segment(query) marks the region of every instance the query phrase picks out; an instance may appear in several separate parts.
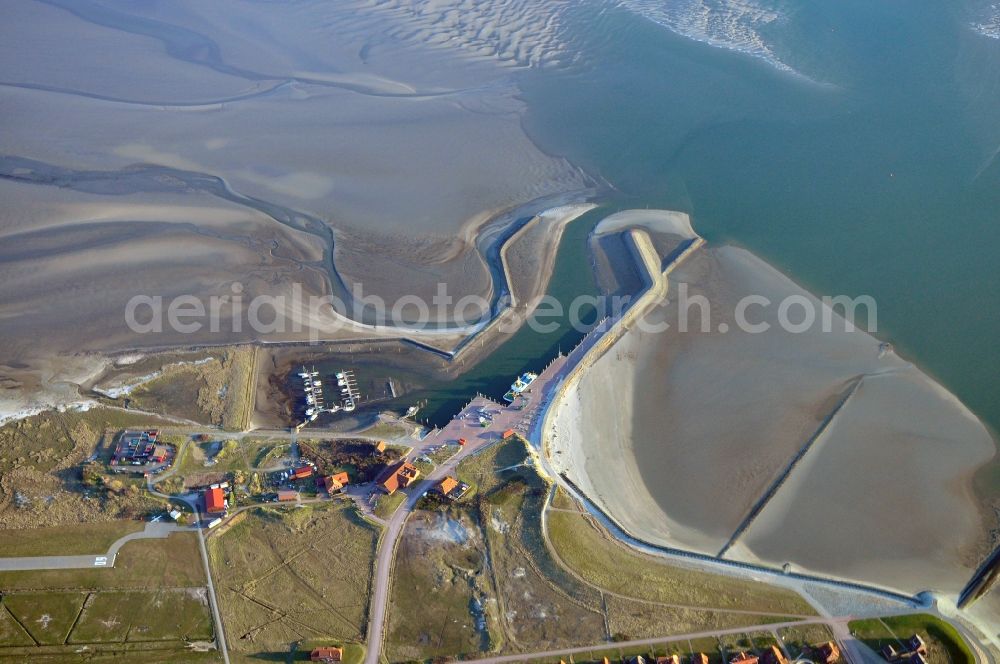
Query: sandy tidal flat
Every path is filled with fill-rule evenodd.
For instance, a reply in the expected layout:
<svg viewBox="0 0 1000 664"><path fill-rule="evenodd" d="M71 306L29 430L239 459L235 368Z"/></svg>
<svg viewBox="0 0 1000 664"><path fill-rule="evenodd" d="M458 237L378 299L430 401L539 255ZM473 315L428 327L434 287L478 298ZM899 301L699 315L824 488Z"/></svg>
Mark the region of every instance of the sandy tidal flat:
<svg viewBox="0 0 1000 664"><path fill-rule="evenodd" d="M630 534L646 541L733 558L854 579L907 592L933 589L956 595L988 550L992 518L972 492L971 475L997 453L991 435L971 412L916 367L880 347L880 341L860 330L846 332L838 315L831 331L785 332L778 327L776 304L789 295L807 298L820 312L822 304L786 277L744 249L706 246L694 252L670 277L670 297L643 317L646 323L671 323L667 332L629 331L570 387L554 416L553 461ZM741 296L764 295L776 306L752 309L751 321L771 323L771 330L757 335L739 331L733 313ZM703 296L711 303L709 329L701 332L698 307L689 310L689 332L679 332L678 290L683 282L690 297Z"/></svg>
<svg viewBox="0 0 1000 664"><path fill-rule="evenodd" d="M391 305L406 296L430 297L445 283L454 302L469 294L495 301L505 288L529 289L503 282L497 242L512 235L515 226L549 208L579 203L593 195L591 179L567 160L540 151L520 126L525 109L512 72L525 67L560 66L564 50L559 23L544 4L509 0L488 4L460 1L424 6L369 1L268 3L236 1L135 4L31 0L6 9L0 27L0 192L6 205L0 213L0 376L11 412L36 401L29 393L44 389L43 369L61 354L241 342L261 337L223 323L217 331L152 337L132 334L122 324L129 297L224 296L238 283L245 297L289 295L294 284L309 295L332 295L350 304L356 288ZM350 323L291 306L283 313L301 325L302 333L270 332L266 341L407 335L413 330L381 329L365 318ZM512 253L520 271L530 272L543 289L556 245L547 236ZM426 335L429 342L449 350L478 328L452 325L453 313L447 310ZM559 231L570 217L561 214L557 223L535 223Z"/></svg>

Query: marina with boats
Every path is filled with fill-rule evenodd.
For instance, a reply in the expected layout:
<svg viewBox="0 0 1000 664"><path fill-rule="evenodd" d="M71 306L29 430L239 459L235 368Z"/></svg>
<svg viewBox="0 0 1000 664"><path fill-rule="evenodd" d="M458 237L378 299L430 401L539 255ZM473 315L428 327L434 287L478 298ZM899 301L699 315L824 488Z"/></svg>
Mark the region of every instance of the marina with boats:
<svg viewBox="0 0 1000 664"><path fill-rule="evenodd" d="M338 371L333 376L333 381L328 381L331 385L335 380L336 386L331 391L338 393L335 399L328 401L324 394L324 384L319 372L315 367L309 368L303 366L297 377L301 380L303 395L302 422L299 427L314 421L323 413L351 412L356 409L361 397L353 371L349 370Z"/></svg>

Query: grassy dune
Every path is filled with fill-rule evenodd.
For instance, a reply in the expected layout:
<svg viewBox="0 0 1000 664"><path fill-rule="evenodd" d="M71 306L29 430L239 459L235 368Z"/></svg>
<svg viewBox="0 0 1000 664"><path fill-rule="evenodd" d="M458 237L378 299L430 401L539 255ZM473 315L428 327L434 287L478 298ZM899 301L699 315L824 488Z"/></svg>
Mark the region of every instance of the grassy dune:
<svg viewBox="0 0 1000 664"><path fill-rule="evenodd" d="M250 659L267 658L288 652L288 644L304 638L342 642L362 641L365 635L377 530L359 517L352 505L337 503L320 507L280 508L258 508L248 513L244 519L224 532L209 539L210 557L231 650L239 657Z"/></svg>
<svg viewBox="0 0 1000 664"><path fill-rule="evenodd" d="M222 427L227 430L242 431L248 429L253 408L256 349L251 346L235 346L197 362L174 363L163 366L161 375L133 390L129 398L133 406L137 408Z"/></svg>
<svg viewBox="0 0 1000 664"><path fill-rule="evenodd" d="M575 572L590 582L612 592L639 599L696 607L753 610L784 615L815 615L815 611L800 597L790 591L755 582L668 565L653 557L634 552L619 544L586 514L551 510L548 515L548 534L557 556Z"/></svg>

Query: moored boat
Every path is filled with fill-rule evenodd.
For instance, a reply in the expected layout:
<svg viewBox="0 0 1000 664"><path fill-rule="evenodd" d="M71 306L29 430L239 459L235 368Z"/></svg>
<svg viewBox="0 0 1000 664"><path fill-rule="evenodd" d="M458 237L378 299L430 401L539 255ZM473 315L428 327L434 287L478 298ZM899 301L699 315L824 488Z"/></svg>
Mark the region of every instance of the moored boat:
<svg viewBox="0 0 1000 664"><path fill-rule="evenodd" d="M511 386L510 390L503 397L506 402L511 403L530 386L533 381L538 378L537 374L529 372L525 372L518 377Z"/></svg>

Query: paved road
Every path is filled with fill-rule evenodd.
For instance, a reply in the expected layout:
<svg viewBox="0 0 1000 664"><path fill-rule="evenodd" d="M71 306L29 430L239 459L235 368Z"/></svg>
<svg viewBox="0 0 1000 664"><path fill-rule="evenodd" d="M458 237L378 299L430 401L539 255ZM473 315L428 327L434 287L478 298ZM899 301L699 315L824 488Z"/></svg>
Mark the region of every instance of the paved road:
<svg viewBox="0 0 1000 664"><path fill-rule="evenodd" d="M204 530L201 528L197 528L198 536L199 546L207 580L208 594L214 622L216 626L216 642L217 647L221 653L225 664L230 664L227 646L226 643L224 626L218 606L218 600L212 578L208 555L204 537ZM196 523L200 523L201 519L200 513L195 508Z"/></svg>
<svg viewBox="0 0 1000 664"><path fill-rule="evenodd" d="M407 498L388 521L379 542L371 601L370 615L368 623L367 646L365 664L378 664L380 660L390 580L397 541L402 533L406 520L423 494L442 478L453 473L458 464L465 458L498 441L499 436L492 437L470 438L468 443L455 455L434 469L426 478L407 493Z"/></svg>
<svg viewBox="0 0 1000 664"><path fill-rule="evenodd" d="M123 545L129 541L156 538L166 538L170 533L190 530L190 528L179 526L173 523L156 522L146 524L144 530L129 534L120 538L113 543L107 552L98 554L0 558L0 571L17 571L63 569L76 569L113 567L118 552Z"/></svg>
<svg viewBox="0 0 1000 664"><path fill-rule="evenodd" d="M828 620L821 618L765 624L683 634L669 634L654 638L625 641L611 643L604 641L590 645L558 650L553 650L468 660L483 664L505 664L539 658L550 658L557 661L568 655L588 653L594 650L605 650L609 648L627 648L637 646L659 645L669 641L717 637L722 635L737 634L743 634L752 631L771 631L787 627L815 624L830 624ZM845 621L854 618L843 618L836 621Z"/></svg>
<svg viewBox="0 0 1000 664"><path fill-rule="evenodd" d="M179 470L176 463L170 470L158 476L147 476L147 487L150 493L162 498L179 500L187 504L191 509L195 517L193 529L197 531L200 552L204 568L207 583L209 602L213 617L216 635L216 647L221 652L225 664L230 664L225 635L225 629L218 606L218 599L212 577L207 550L204 538L204 529L200 527L202 519L198 506L198 497L196 493L172 496L159 492L155 487L155 483L166 479ZM179 460L185 448L190 444L190 440L186 440L174 459Z"/></svg>
<svg viewBox="0 0 1000 664"><path fill-rule="evenodd" d="M379 543L368 625L366 664L378 664L383 642L385 617L391 574L397 541L402 533L406 520L423 493L444 477L451 474L462 460L501 440L505 429L513 429L525 435L538 414L538 403L531 401L537 397L520 398L508 407L478 395L441 430L430 434L409 453L408 458L419 456L428 445L449 444L463 437L467 442L459 452L433 470L423 481L408 492L407 498L387 522ZM546 367L532 385L531 394L543 395L550 381L560 375L560 370L565 358L561 357ZM486 429L478 423L481 412L493 419Z"/></svg>

